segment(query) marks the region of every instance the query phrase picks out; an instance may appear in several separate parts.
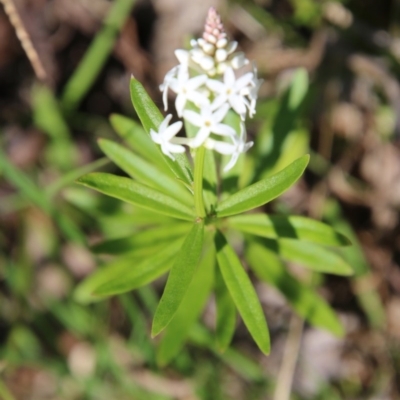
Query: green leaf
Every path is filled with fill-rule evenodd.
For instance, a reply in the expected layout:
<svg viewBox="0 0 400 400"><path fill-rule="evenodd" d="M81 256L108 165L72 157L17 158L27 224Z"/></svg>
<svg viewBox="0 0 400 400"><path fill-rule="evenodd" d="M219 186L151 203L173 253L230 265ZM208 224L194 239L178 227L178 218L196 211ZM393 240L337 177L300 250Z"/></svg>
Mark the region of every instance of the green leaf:
<svg viewBox="0 0 400 400"><path fill-rule="evenodd" d="M260 349L265 354L269 354L270 350L270 342L268 329L264 314L256 293L248 276L241 264L236 254L227 242L222 233L217 232L215 239L217 254L217 259L219 267L226 285L239 312L247 328Z"/></svg>
<svg viewBox="0 0 400 400"><path fill-rule="evenodd" d="M238 230L242 232L273 239L285 238L289 238L307 241L329 246L346 246L351 244L347 238L322 222L301 216L284 216L270 215L259 213L242 215L229 218L228 223L231 228Z"/></svg>
<svg viewBox="0 0 400 400"><path fill-rule="evenodd" d="M314 271L346 276L353 275L353 268L348 264L337 254L316 244L308 242L289 239L281 239L277 240L269 239L260 239L260 241L264 246L280 256L285 260L294 262L302 265Z"/></svg>
<svg viewBox="0 0 400 400"><path fill-rule="evenodd" d="M36 84L32 86L31 101L34 122L37 127L51 138L51 142L46 144L46 159L52 164L65 171L69 170L76 164L77 158L77 151L74 147L71 137L72 136L69 128L60 109L58 101L54 93L48 86L40 84Z"/></svg>
<svg viewBox="0 0 400 400"><path fill-rule="evenodd" d="M185 340L189 333L190 329L198 318L208 298L211 288L213 280L213 273L215 262L215 251L211 245L201 259L199 266L177 311L169 324L165 330L165 334L160 343L157 354L157 358L159 366L164 366L169 363L172 359L176 357L184 344Z"/></svg>
<svg viewBox="0 0 400 400"><path fill-rule="evenodd" d="M309 82L307 70L303 68L299 68L294 75L291 85L289 93L288 102L288 108L291 110L295 110L299 108L304 100L308 91L309 87Z"/></svg>
<svg viewBox="0 0 400 400"><path fill-rule="evenodd" d="M106 173L90 173L80 178L77 182L83 185L91 188L110 196L149 210L176 218L192 221L194 218L193 210L157 190L136 182L131 179Z"/></svg>
<svg viewBox="0 0 400 400"><path fill-rule="evenodd" d="M83 175L92 172L101 168L110 163L110 161L105 156L92 162L72 170L62 176L57 180L48 185L46 189L47 196L53 197L61 191L61 189L70 185L76 180Z"/></svg>
<svg viewBox="0 0 400 400"><path fill-rule="evenodd" d="M324 218L334 227L344 233L352 242L352 246L340 250L341 256L353 267L355 276L352 283L353 289L359 303L367 317L370 324L375 328L382 329L386 326L386 317L380 293L375 285L370 282L374 282L373 274L366 258L363 248L359 242L356 234L351 226L348 222L342 215L341 209L339 203L335 200L331 199L325 204L324 211Z"/></svg>
<svg viewBox="0 0 400 400"><path fill-rule="evenodd" d="M131 255L119 258L103 266L79 284L74 294L74 298L79 302L86 303L93 301L100 300L105 297L130 291L151 282L169 270L172 264L177 252L182 245L183 239L178 239L167 245L159 251L155 252L144 259L135 255Z"/></svg>
<svg viewBox="0 0 400 400"><path fill-rule="evenodd" d="M220 352L224 352L228 348L234 334L236 322L236 307L226 286L220 270L216 268L215 277L215 292L217 313L216 322L216 341L217 347Z"/></svg>
<svg viewBox="0 0 400 400"><path fill-rule="evenodd" d="M203 173L203 189L205 206L208 213L212 213L214 211L217 200L217 187L218 183L214 151L205 149L205 155Z"/></svg>
<svg viewBox="0 0 400 400"><path fill-rule="evenodd" d="M149 133L151 129L157 131L159 126L163 120L163 117L159 110L149 96L140 82L132 77L130 83L130 92L133 105L143 126L147 133ZM174 154L176 160L174 161L167 156L164 156L159 149L167 164L177 177L187 184L191 186L193 179L190 165L185 154Z"/></svg>
<svg viewBox="0 0 400 400"><path fill-rule="evenodd" d="M265 177L266 173L276 170L277 164L281 164L289 158L292 159L293 155L297 153L298 149L289 148L291 142L297 141L289 137L298 124L300 116L304 107L306 97L309 86L307 72L299 68L294 75L293 79L289 87L284 93L280 101L279 108L273 118L269 119L264 118L265 122L261 128L259 137L256 145L258 152L254 178L258 180ZM304 140L301 140L300 146L305 145ZM294 135L298 138L300 131Z"/></svg>
<svg viewBox="0 0 400 400"><path fill-rule="evenodd" d="M152 327L152 337L158 335L169 323L173 317L182 301L193 277L200 258L203 244L204 226L204 221L195 223L185 240L179 252L176 256L176 260L171 270L162 296L154 317Z"/></svg>
<svg viewBox="0 0 400 400"><path fill-rule="evenodd" d="M78 227L68 215L55 208L45 191L40 188L32 181L30 177L13 165L4 153L0 149L0 171L8 181L20 191L26 199L52 217L59 227L65 237L72 241L83 244L85 244L85 237Z"/></svg>
<svg viewBox="0 0 400 400"><path fill-rule="evenodd" d="M108 240L102 242L95 245L91 248L94 253L116 255L123 253L129 253L138 250L153 250L155 245L159 244L163 245L167 242L174 240L178 237L184 235L189 231L191 224L187 223L175 223L172 230L170 225L157 227L140 231L131 236L127 237Z"/></svg>
<svg viewBox="0 0 400 400"><path fill-rule="evenodd" d="M304 171L309 161L309 156L305 155L295 161L287 167L278 173L251 185L243 189L229 197L218 205L216 211L218 217L228 216L244 212L262 205L272 200L277 197L285 191L298 180Z"/></svg>
<svg viewBox="0 0 400 400"><path fill-rule="evenodd" d="M246 252L246 258L259 279L277 288L286 298L296 312L302 317L307 320L313 325L327 330L338 336L342 336L344 332L343 327L332 308L316 293L314 289L296 279L287 271L285 266L276 254L270 250L257 243L250 243Z"/></svg>
<svg viewBox="0 0 400 400"><path fill-rule="evenodd" d="M183 202L188 206L192 206L194 202L193 197L183 185L175 179L165 174L152 164L116 143L105 139L99 139L99 145L103 152L116 164L129 175L140 182L159 190L166 194Z"/></svg>

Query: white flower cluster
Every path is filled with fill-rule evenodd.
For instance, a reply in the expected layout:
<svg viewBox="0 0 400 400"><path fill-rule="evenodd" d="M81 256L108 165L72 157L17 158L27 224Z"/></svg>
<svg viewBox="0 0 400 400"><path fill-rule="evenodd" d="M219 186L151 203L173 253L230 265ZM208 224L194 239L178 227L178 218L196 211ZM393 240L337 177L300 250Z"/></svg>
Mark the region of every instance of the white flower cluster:
<svg viewBox="0 0 400 400"><path fill-rule="evenodd" d="M191 41L192 48L188 51L182 50L176 50L175 54L180 64L167 73L160 89L163 93L164 110L168 110L168 91L172 90L176 95L175 106L178 116L199 129L193 138L175 137L182 127L182 122L178 121L169 126L172 115L168 115L160 126L157 132L151 130L151 137L154 142L161 145L162 152L174 160L173 153L181 153L185 151L184 144L194 149L203 146L225 155L230 155L231 159L224 169L226 171L234 166L240 154L246 152L254 143L248 142L244 122L246 115L254 116L258 90L262 82L257 76L257 71L254 65L253 70L237 78L233 69L238 69L249 63L242 53L235 53L237 42L229 42L225 32L219 15L214 8L210 8L207 18L202 38ZM240 132L236 132L234 128L223 122L230 108L241 117ZM188 102L192 103L197 111L193 111L193 107L188 107Z"/></svg>

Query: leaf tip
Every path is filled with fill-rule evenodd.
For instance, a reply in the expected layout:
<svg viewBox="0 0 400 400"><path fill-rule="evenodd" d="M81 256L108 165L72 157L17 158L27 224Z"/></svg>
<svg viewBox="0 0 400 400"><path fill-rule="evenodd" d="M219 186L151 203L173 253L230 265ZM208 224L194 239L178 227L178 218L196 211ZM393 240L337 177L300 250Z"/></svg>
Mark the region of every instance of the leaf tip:
<svg viewBox="0 0 400 400"><path fill-rule="evenodd" d="M155 327L153 322L150 336L151 336L152 340L153 339L161 333L162 329L162 328L160 329L159 327Z"/></svg>
<svg viewBox="0 0 400 400"><path fill-rule="evenodd" d="M348 237L343 234L339 232L337 232L337 236L342 246L352 246L353 244L353 243Z"/></svg>
<svg viewBox="0 0 400 400"><path fill-rule="evenodd" d="M266 343L268 344L265 344L259 347L262 353L267 356L269 355L271 350L270 345L270 343Z"/></svg>

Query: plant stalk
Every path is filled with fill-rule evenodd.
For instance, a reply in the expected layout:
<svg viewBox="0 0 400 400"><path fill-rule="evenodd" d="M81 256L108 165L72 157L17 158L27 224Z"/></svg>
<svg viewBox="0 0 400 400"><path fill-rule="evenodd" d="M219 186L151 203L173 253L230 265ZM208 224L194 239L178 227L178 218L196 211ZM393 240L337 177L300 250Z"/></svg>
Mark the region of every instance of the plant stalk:
<svg viewBox="0 0 400 400"><path fill-rule="evenodd" d="M197 149L195 156L194 165L194 196L196 215L201 218L204 218L206 215L203 196L203 174L204 166L205 150L204 146Z"/></svg>

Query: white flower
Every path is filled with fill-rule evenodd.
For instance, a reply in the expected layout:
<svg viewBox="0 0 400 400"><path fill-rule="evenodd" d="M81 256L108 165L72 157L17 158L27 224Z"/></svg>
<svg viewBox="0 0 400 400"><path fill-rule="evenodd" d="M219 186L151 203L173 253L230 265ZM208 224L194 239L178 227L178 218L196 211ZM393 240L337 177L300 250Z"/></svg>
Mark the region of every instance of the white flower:
<svg viewBox="0 0 400 400"><path fill-rule="evenodd" d="M176 49L178 50L175 50L175 55L181 65L185 65L187 67L189 64L190 58L190 54L188 51L180 49Z"/></svg>
<svg viewBox="0 0 400 400"><path fill-rule="evenodd" d="M253 78L249 85L242 89L241 93L243 96L247 96L250 101L250 103L246 104L248 106L249 110L249 114L251 118L253 117L256 111L255 109L256 103L258 96L258 92L260 87L263 82L263 79L258 79L257 68L254 62L253 65Z"/></svg>
<svg viewBox="0 0 400 400"><path fill-rule="evenodd" d="M163 100L164 108L165 112L168 108L168 104L167 97L168 90L173 79L177 76L178 72L182 67L183 66L180 65L176 66L166 73L163 83L159 86L161 92L162 90L163 94Z"/></svg>
<svg viewBox="0 0 400 400"><path fill-rule="evenodd" d="M249 72L236 80L234 73L232 68L228 67L225 71L224 76L224 83L216 80L209 79L206 84L208 88L212 90L217 96L213 103L213 107L218 107L224 103L228 102L231 106L241 117L243 121L246 113L246 104L247 102L244 96L241 92L253 79L253 73Z"/></svg>
<svg viewBox="0 0 400 400"><path fill-rule="evenodd" d="M225 173L235 165L240 154L244 153L253 146L253 141L246 142L247 138L245 127L242 121L240 135L235 135L231 137L233 143L228 143L221 141L217 141L209 137L205 143L205 147L209 149L214 150L222 154L227 155L231 155L231 158L227 165L224 168Z"/></svg>
<svg viewBox="0 0 400 400"><path fill-rule="evenodd" d="M200 110L200 114L190 110L185 110L182 117L195 126L200 128L196 135L196 137L192 139L190 145L192 148L196 148L202 145L210 135L212 133L223 136L231 136L236 134L233 128L220 122L224 119L229 109L229 104L225 104L217 110L213 111L215 109L208 106L203 106Z"/></svg>
<svg viewBox="0 0 400 400"><path fill-rule="evenodd" d="M178 141L179 138L174 138L176 134L180 131L183 125L181 121L176 122L169 126L168 125L173 115L169 114L162 122L159 127L156 133L152 128L150 131L150 135L153 141L161 146L162 152L173 160L175 160L174 156L170 153L181 153L185 152L185 148L182 145L172 142L173 140Z"/></svg>
<svg viewBox="0 0 400 400"><path fill-rule="evenodd" d="M172 78L169 83L169 86L177 95L175 102L176 111L179 117L182 117L184 108L188 99L194 103L199 106L209 103L209 102L206 96L197 90L203 85L204 85L207 80L207 75L201 75L190 78L187 68L180 68L178 72L177 78Z"/></svg>

